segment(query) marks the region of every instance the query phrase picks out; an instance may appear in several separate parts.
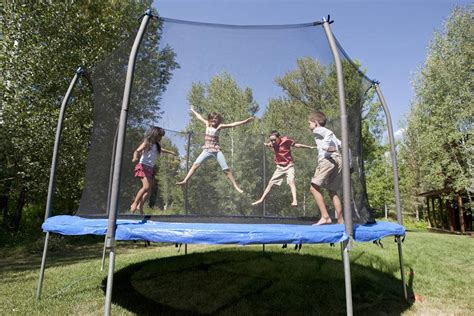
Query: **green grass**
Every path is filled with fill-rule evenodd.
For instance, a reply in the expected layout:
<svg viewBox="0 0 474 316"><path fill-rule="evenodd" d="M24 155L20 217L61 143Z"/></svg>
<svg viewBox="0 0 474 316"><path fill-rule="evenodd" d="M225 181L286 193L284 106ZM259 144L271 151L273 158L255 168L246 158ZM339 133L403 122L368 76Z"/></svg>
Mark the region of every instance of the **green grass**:
<svg viewBox="0 0 474 316"><path fill-rule="evenodd" d="M241 314L345 314L344 277L339 245L304 245L300 252L278 246L267 246L264 254L261 246L216 246L188 245L188 256L173 246L156 244L145 248L143 243L118 243L112 310L114 315L151 314L216 314L228 315ZM403 248L410 301L406 303L402 298L397 248L392 238L384 238L383 249L370 243L356 243L351 253L352 288L355 314L428 315L436 314L469 315L474 308L474 266L472 262L473 237L422 232L408 232ZM101 315L103 311L106 272L99 271L102 247L101 238L96 237L60 239L56 237L51 240L51 250L48 255L42 298L38 303L34 300L42 247L42 239L22 247L3 247L0 262L0 314L39 315ZM414 294L421 296L422 301L413 301Z"/></svg>

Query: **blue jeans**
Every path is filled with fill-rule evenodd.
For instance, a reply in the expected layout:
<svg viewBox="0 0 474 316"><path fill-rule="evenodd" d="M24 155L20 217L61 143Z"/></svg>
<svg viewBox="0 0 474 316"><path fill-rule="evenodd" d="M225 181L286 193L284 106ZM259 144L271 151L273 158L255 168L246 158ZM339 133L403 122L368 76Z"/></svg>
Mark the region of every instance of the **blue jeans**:
<svg viewBox="0 0 474 316"><path fill-rule="evenodd" d="M220 151L214 152L210 152L205 150L204 149L193 164L200 165L210 158L212 157L216 158L222 170L228 170L229 168L227 164L224 156L222 152Z"/></svg>

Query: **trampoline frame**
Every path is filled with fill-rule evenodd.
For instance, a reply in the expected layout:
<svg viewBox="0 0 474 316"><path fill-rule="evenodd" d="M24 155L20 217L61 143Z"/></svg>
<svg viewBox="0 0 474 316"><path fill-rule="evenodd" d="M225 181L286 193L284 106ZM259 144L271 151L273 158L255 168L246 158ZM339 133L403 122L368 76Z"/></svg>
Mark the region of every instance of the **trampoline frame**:
<svg viewBox="0 0 474 316"><path fill-rule="evenodd" d="M115 146L113 170L110 189L108 216L108 227L103 250L109 250L109 261L104 311L104 315L110 315L116 252L116 229L121 171L121 167L124 145L129 103L135 68L135 63L139 47L150 19L156 18L150 9L143 14L140 26L130 53L120 117L117 133L117 141ZM323 18L321 22L314 22L315 26L321 25L324 29L333 56L337 74L338 95L340 111L342 150L343 202L344 208L345 232L349 238L341 242L341 248L344 271L347 315L353 315L353 310L349 251L352 249L354 235L351 210L350 192L349 148L348 144L349 136L345 99L342 65L336 41L330 26L333 22L328 19ZM85 73L84 68L78 68L63 99L57 125L50 175L45 215L45 222L51 215L58 154L66 105L69 101L71 93L78 81L79 77ZM390 113L378 81L371 81L381 103L385 114L388 131L394 180L394 190L398 225L403 225L400 198L397 159L394 136ZM43 252L35 299L40 300L44 274L48 243L50 233L46 232ZM402 243L401 236L395 236L398 247L400 269L404 298L407 299L407 292L403 266Z"/></svg>

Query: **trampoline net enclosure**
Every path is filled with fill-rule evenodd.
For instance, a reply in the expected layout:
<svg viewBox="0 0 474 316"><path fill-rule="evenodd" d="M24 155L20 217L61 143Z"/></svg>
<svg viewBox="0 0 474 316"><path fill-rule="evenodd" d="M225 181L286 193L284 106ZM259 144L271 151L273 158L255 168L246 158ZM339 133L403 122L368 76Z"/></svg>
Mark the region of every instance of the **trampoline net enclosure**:
<svg viewBox="0 0 474 316"><path fill-rule="evenodd" d="M308 125L308 116L313 109L325 112L329 120L326 126L341 140L339 108L336 73L333 58L323 27L317 23L277 26L232 26L189 22L162 18L150 21L138 52L129 108L120 184L119 215L127 215L134 196L141 186L141 181L133 176L134 165L131 160L133 152L142 141L145 131L153 124L167 129L161 147L177 152L179 157L163 154L157 158L155 182L145 213L152 215L168 215L176 218L189 217L249 219L257 217L313 220L321 215L309 191L310 182L318 161L317 150L293 148L292 152L295 163L298 207L291 207L291 192L285 182L279 187L275 185L264 203L254 207L250 204L259 199L275 168L273 149L263 145L268 139L269 132L275 130L299 143L315 146L313 135ZM95 113L83 193L77 216L106 216L108 210L116 136L121 108L128 61L135 34L131 34L130 38L92 71ZM339 45L343 66L351 152L351 204L354 223L373 222L367 197L362 156L361 119L365 94L372 83L356 67ZM222 114L226 123L244 120L250 116L257 116L256 120L241 126L222 130L220 134L220 146L228 164L244 193L235 192L214 158L206 161L184 187L176 185L184 176L202 150L205 127L189 110L191 104L205 119L210 111ZM329 197L325 195L326 205L334 217L334 210Z"/></svg>

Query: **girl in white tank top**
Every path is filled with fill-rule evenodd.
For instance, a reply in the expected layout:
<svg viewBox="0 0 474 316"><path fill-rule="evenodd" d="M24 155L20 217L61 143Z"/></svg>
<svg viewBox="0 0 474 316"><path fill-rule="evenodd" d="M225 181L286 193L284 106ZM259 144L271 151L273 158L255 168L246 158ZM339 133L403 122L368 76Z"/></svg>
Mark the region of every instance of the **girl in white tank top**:
<svg viewBox="0 0 474 316"><path fill-rule="evenodd" d="M140 178L143 186L138 191L130 208L130 212L134 213L138 211L142 214L144 214L143 209L145 203L149 196L154 180L155 171L154 168L156 160L159 154L164 153L170 154L176 156L175 152L162 148L160 144L162 138L165 134L165 130L159 127L152 126L146 133L143 141L134 152L133 155L132 162L136 164L134 172L135 177Z"/></svg>

